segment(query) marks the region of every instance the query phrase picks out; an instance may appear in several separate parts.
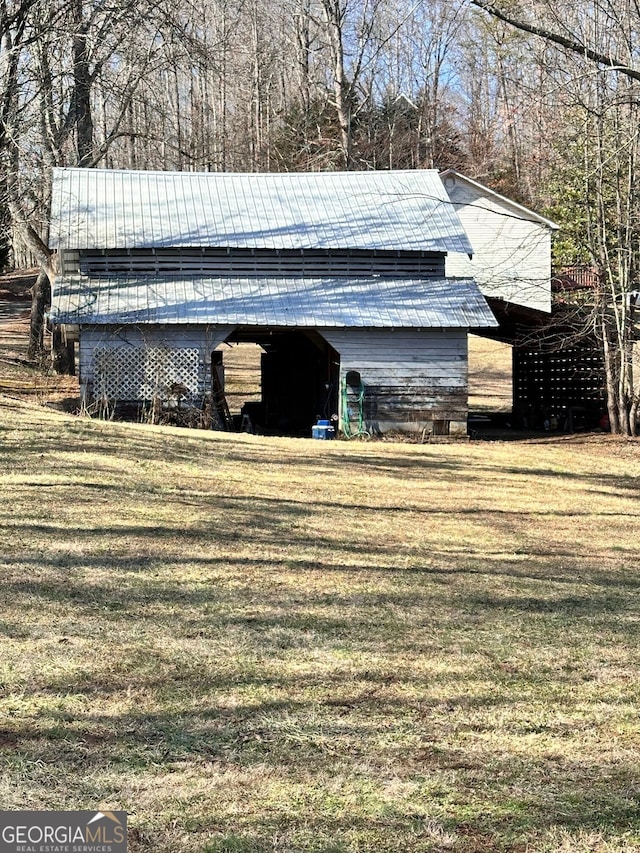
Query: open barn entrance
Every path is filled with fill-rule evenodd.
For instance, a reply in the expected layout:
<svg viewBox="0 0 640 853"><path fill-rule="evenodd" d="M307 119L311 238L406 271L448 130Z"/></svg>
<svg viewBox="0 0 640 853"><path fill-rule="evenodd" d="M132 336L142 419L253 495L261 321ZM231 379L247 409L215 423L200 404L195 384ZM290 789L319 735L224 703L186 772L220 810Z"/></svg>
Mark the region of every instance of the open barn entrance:
<svg viewBox="0 0 640 853"><path fill-rule="evenodd" d="M339 356L320 334L312 331L271 329L267 330L239 329L218 349L223 359L225 393L234 426L238 429L264 434L309 437L318 418L329 419L338 412Z"/></svg>
<svg viewBox="0 0 640 853"><path fill-rule="evenodd" d="M513 404L512 361L512 346L508 343L487 337L470 334L468 343L469 375L469 406L470 420L474 417L478 420L490 418L510 418Z"/></svg>

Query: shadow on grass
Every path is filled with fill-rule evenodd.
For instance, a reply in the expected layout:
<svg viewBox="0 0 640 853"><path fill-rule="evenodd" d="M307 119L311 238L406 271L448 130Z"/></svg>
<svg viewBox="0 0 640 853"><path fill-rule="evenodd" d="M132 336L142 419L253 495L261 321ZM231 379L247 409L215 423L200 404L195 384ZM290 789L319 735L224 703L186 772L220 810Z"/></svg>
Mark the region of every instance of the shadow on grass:
<svg viewBox="0 0 640 853"><path fill-rule="evenodd" d="M427 483L431 478L460 473L469 481L485 481L487 474L494 476L501 469L505 475L574 482L631 493L640 492L640 478L633 473L617 475L588 473L554 469L532 461L531 465L488 464L474 453L453 455L432 445L407 453L407 446L384 443L354 446L345 442L319 449L316 442L301 440L299 445L289 442L284 450L281 442L262 438L248 441L245 435L203 433L198 431L185 431L184 435L157 429L147 431L141 426L128 428L118 424L83 420L62 420L58 430L46 429L35 435L32 423L18 421L12 424L13 442L0 447L0 463L10 463L14 454L23 451L22 433L33 455L59 454L67 448L80 456L76 463L81 466L82 453L115 458L123 464L134 465L141 463L177 463L211 465L211 472L221 460L226 463L252 466L271 465L284 469L292 463L299 472L315 472L329 478L351 472ZM570 447L571 441L547 439L544 444ZM579 439L575 444L578 453L581 445Z"/></svg>
<svg viewBox="0 0 640 853"><path fill-rule="evenodd" d="M73 605L81 611L126 610L128 616L144 617L144 607L174 603L192 613L211 605L268 607L278 611L275 617L246 616L238 617L247 624L294 623L298 607L334 608L337 615L329 624L344 624L343 612L396 608L417 612L423 611L436 625L449 616L448 610L434 611L434 607L445 605L485 614L496 611L581 617L603 617L637 612L640 579L631 575L564 563L562 575L542 570L552 553L525 557L518 555L511 560L495 555L463 553L460 566L450 565L457 555L447 553L445 563L396 569L391 563L362 562L345 564L335 561L335 553L320 561L250 557L188 557L189 565L205 571L197 581L168 581L153 572L183 565L181 551L121 556L107 551L99 556L45 555L6 557L1 561L6 571L0 582L4 601L32 598ZM352 595L305 588L305 576L314 575L352 577L384 584L384 588L368 591L359 587ZM467 582L459 586L452 581L469 579L473 586L473 578L527 581L539 587L539 596L524 590L519 595L509 594L499 585L492 591L469 591ZM110 581L81 579L73 574L74 570L110 572ZM587 586L585 593L560 594L559 585ZM140 536L139 528L122 528L118 536ZM176 531L144 531L175 540ZM287 575L282 589L272 585L280 573ZM18 579L8 577L11 569L28 572ZM49 572L45 579L37 570ZM422 586L420 577L430 581Z"/></svg>
<svg viewBox="0 0 640 853"><path fill-rule="evenodd" d="M219 818L208 848L224 850L230 838L239 850L273 850L274 832L289 849L316 851L341 843L346 851L356 850L354 838L370 837L372 848L384 837L383 850L437 850L437 837L419 847L436 822L455 838L455 851L513 850L548 827L615 832L640 829L635 793L636 762L606 759L606 750L599 750L590 761L571 760L551 751L544 758L511 752L500 736L547 737L566 742L574 733L560 713L538 723L515 708L548 688L549 672L505 672L486 659L483 669L466 674L444 670L424 676L395 670L381 656L404 647L418 656L425 652L414 630L427 623L439 638L429 653L447 654L439 645L467 628L468 611L478 611L486 621L521 614L563 615L563 626L600 612L616 624L609 597L564 596L546 610L534 596L497 601L468 596L454 602L445 590L439 599L429 593L329 595L299 588L296 601L279 589L197 588L151 580L143 586L80 583L61 574L60 583L21 580L4 586L5 601L26 598L37 611L39 598L68 605L79 623L84 615L109 642L108 622L111 617L142 625L146 606L169 605L175 610L169 622L159 620L152 644L123 648L120 657L96 661L87 669L53 677L44 671L22 694L25 703L38 699L40 711L7 721L0 731L0 757L7 770L46 786L52 766L70 780L71 797L78 782L100 799L100 773L138 779L178 775L184 770L218 788L227 784L227 774L267 774L282 786L309 786L311 803L281 801L266 808L260 805L259 779L240 795L243 818ZM371 666L347 666L342 672L280 671L278 661L304 644L305 632L312 632L310 666L321 661L337 637L344 661L354 651L371 649ZM163 649L163 636L205 639L211 628L215 637L237 638L239 660L172 655ZM175 821L189 833L213 834L197 799L177 804ZM403 784L422 793L398 803L370 792L383 789L390 774L401 791ZM158 833L136 836L135 850L173 849ZM384 611L399 607L414 617L394 632L394 620ZM268 615L240 612L244 601L279 611ZM554 689L572 690L571 677L553 671ZM631 683L627 697L617 690L610 702L633 704L635 687ZM306 608L332 605L341 615L331 619ZM272 631L291 631L292 643L281 647ZM328 782L337 775L346 780L344 793ZM358 574L379 573L379 566L356 566ZM620 613L634 604L615 598ZM71 659L75 637L62 647ZM477 687L493 677L495 689ZM116 560L113 574L123 576Z"/></svg>
<svg viewBox="0 0 640 853"><path fill-rule="evenodd" d="M107 765L114 771L138 777L149 771L178 774L187 767L191 776L199 772L224 798L223 788L238 774L249 785L241 817L218 816L199 811L199 801L179 803L175 822L185 829L219 839L206 849L227 849L214 845L232 837L267 851L275 832L283 841L309 833L297 850L319 851L317 844L344 841L346 850L353 850L353 836L386 839L385 850L449 849L419 846L436 823L456 838L455 851L516 850L549 828L614 834L640 831L640 815L636 804L637 770L634 760L609 760L602 754L591 760L569 760L559 756L527 757L508 753L498 742L475 741L470 750L435 739L424 746L407 743L405 727L386 724L386 739L382 747L365 708L345 718L324 721L295 701L265 704L257 710L236 709L215 716L185 711L173 714L124 714L103 716L97 713L80 722L37 719L34 729L26 733L0 732L0 752L9 749L13 760L33 766L62 768L71 780L80 775L88 780ZM277 777L285 798L265 810L261 803L260 779ZM398 785L414 786L417 795L400 802L383 794L389 772ZM296 803L286 801L286 787L298 791ZM152 850L159 839L142 841L139 849ZM370 712L383 727L385 708ZM328 781L338 775L345 789ZM306 803L298 789L307 785ZM359 769L367 760L367 774ZM251 770L260 771L254 782Z"/></svg>
<svg viewBox="0 0 640 853"><path fill-rule="evenodd" d="M381 536L369 543L366 528L384 501L378 496L334 504L330 485L339 478L377 476L389 478L387 496L396 531L423 522L439 526L447 510L401 505L393 493L393 481L415 478L428 490L435 478L460 476L477 485L501 472L483 461L447 458L432 447L426 457L375 448L318 450L307 445L294 454L297 473L325 478L325 491L301 500L227 495L218 463L285 467L280 445L229 437L194 439L77 423L34 440L31 451L56 467L45 473L33 458L21 459L34 483L20 484L15 496L27 504L42 485L53 498L47 510L22 518L8 500L1 511L12 542L0 561L7 678L1 696L10 709L0 734L0 755L17 786L39 785L46 794L53 772L64 778L68 798L117 798L121 778L150 798L149 788L169 788L185 767L204 785L224 787L226 771L261 772L283 784L280 798L259 810L259 782L240 796L235 824L217 825L218 841L245 849L273 850L277 835L287 850L358 849L354 836L370 834L361 849L417 851L433 819L457 834L456 851L523 850L527 838L552 825L612 832L639 828L634 802L636 766L625 755L609 761L606 742L593 749L592 759L558 757L555 748L583 757L591 703L614 716L620 706L635 707L637 687L627 676L582 696L575 732L569 719L573 690L590 675L590 662L574 658L606 634L615 658L630 669L637 636L638 574L606 569L593 551L577 559L566 547L545 547L544 537L512 557L483 548L409 546L403 556L413 564L398 569L397 545ZM574 512L460 508L461 518L483 516L500 542L517 533L523 515L613 519L596 505ZM211 467L211 474L198 474L204 495L173 484L166 466L166 487L127 479L127 466L168 462ZM564 478L590 489L618 488L625 498L637 487L637 478L562 474L542 465L505 467L516 477ZM100 492L110 502L120 489L131 489L138 501L119 522L100 519ZM189 821L212 822L186 784L174 818L189 833ZM367 787L417 788L414 797L368 808ZM288 795L288 782L317 789L319 798L307 811ZM8 470L19 442L32 440L33 431L17 429L0 453ZM344 540L340 514L360 513L361 539ZM313 520L335 510L336 533L313 534ZM137 837L136 850L172 849L159 833L153 840ZM339 777L363 787L354 792L327 793ZM182 526L170 515L193 504L198 512ZM187 565L201 582L172 580ZM101 779L110 770L117 781L107 797ZM555 743L542 758L539 736ZM551 655L573 661L574 670L564 669ZM96 471L100 464L112 479L103 485ZM101 456L82 465L82 451ZM131 521L144 509L149 524ZM154 520L165 509L167 524ZM73 486L55 481L67 474ZM273 558L279 547L290 556Z"/></svg>

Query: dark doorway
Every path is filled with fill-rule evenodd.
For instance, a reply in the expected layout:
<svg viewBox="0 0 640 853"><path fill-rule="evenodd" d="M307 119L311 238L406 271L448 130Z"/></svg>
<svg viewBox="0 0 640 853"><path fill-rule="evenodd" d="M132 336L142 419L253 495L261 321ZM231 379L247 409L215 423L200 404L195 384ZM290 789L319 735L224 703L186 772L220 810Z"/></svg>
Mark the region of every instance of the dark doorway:
<svg viewBox="0 0 640 853"><path fill-rule="evenodd" d="M329 419L338 412L339 355L320 334L314 331L300 330L239 328L230 339L229 343L258 344L262 350L260 358L260 401L253 395L242 405L239 428L272 435L311 436L311 430L318 418Z"/></svg>
<svg viewBox="0 0 640 853"><path fill-rule="evenodd" d="M310 436L312 427L318 418L330 418L337 413L339 358L335 351L318 333L295 331L288 331L271 335L270 342L261 344L265 350L262 356L262 394L265 418L265 431L274 434L297 436Z"/></svg>

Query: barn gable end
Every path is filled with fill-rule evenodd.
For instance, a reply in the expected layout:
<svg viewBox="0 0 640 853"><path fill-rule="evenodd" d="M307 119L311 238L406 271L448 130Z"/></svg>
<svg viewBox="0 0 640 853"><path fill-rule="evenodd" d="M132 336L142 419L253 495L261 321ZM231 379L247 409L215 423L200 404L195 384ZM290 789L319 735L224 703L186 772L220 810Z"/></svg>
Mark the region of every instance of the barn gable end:
<svg viewBox="0 0 640 853"><path fill-rule="evenodd" d="M474 277L484 295L509 304L547 313L551 311L551 235L559 227L552 222L475 181L453 170L447 170L440 175L453 208L460 218L473 248L473 258L464 252L452 250L446 260L447 275Z"/></svg>

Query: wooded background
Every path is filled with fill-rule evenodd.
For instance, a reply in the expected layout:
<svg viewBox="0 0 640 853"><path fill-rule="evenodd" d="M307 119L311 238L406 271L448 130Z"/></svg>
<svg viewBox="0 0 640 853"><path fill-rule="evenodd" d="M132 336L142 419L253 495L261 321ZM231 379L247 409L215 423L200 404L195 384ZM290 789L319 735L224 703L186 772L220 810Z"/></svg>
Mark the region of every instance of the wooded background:
<svg viewBox="0 0 640 853"><path fill-rule="evenodd" d="M637 396L631 374L630 334L637 291L640 202L636 167L639 149L639 100L640 4L635 0L530 0L526 2L471 0L136 0L0 0L0 241L5 263L23 264L35 259L52 268L46 245L51 166L72 165L143 169L249 171L352 169L456 168L557 221L563 227L554 249L556 264L588 264L599 275L591 326L600 336L605 357L614 356L612 382L619 385L627 414Z"/></svg>
<svg viewBox="0 0 640 853"><path fill-rule="evenodd" d="M157 3L149 0L2 0L0 7L0 151L6 208L37 225L46 240L49 171L54 164L121 168L253 171L454 167L567 224L567 209L588 177L583 160L606 146L627 145L631 156L636 137L623 133L619 112L634 83L550 42L521 32L465 0L420 2L401 0L176 0ZM537 22L544 13L551 25L631 63L639 16L635 3L591 4L547 1L530 4ZM566 252L567 261L587 260L577 245ZM614 121L607 133L596 125L606 116ZM624 141L610 138L621 131Z"/></svg>

